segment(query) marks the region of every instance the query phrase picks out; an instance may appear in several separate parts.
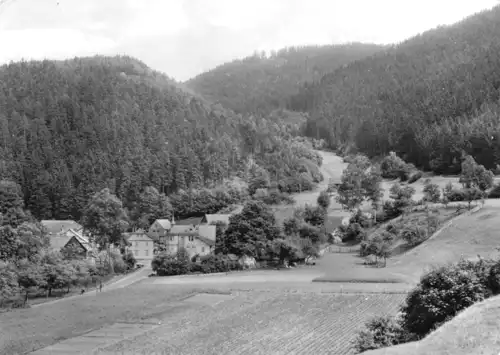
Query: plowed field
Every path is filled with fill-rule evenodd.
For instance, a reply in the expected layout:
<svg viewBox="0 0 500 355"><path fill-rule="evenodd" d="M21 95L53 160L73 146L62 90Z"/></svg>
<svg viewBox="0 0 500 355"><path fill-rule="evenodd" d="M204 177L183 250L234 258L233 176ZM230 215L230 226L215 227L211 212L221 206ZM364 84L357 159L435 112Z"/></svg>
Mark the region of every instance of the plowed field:
<svg viewBox="0 0 500 355"><path fill-rule="evenodd" d="M378 315L395 314L405 295L401 294L376 294L370 295L350 294L324 294L304 292L252 292L236 292L233 299L222 302L214 306L197 304L182 312L170 315L164 314L161 326L140 336L123 341L99 352L99 354L148 354L155 353L178 354L304 354L335 354L340 355L353 353L352 341L368 319Z"/></svg>

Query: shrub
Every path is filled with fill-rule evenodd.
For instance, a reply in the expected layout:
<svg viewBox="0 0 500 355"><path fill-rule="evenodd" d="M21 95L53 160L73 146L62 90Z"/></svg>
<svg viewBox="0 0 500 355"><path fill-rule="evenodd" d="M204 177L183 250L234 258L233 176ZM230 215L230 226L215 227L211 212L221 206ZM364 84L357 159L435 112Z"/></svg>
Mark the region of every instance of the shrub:
<svg viewBox="0 0 500 355"><path fill-rule="evenodd" d="M294 204L295 200L288 194L284 192L282 192L278 189L257 189L253 197L254 199L259 200L266 204L271 205L276 205L284 203L285 204Z"/></svg>
<svg viewBox="0 0 500 355"><path fill-rule="evenodd" d="M184 258L179 258L175 256L168 254L159 254L154 257L152 261L152 268L155 273L159 276L167 276L180 275L187 274L190 270L190 262Z"/></svg>
<svg viewBox="0 0 500 355"><path fill-rule="evenodd" d="M451 317L455 316L458 312L487 297L492 293L482 281L484 268L478 266L478 262L466 261L463 260L457 264L441 267L428 273L422 278L418 286L407 295L406 303L402 308L402 312L403 316L402 320L404 328L410 333L412 333L420 337L424 336Z"/></svg>
<svg viewBox="0 0 500 355"><path fill-rule="evenodd" d="M355 214L352 215L349 221L351 225L352 224L356 223L360 225L364 228L368 228L371 227L372 223L372 219L370 218L360 210L358 209Z"/></svg>
<svg viewBox="0 0 500 355"><path fill-rule="evenodd" d="M404 161L393 152L389 152L391 153L383 159L381 163L381 173L383 178L392 179L400 178L405 176L408 170L407 165Z"/></svg>
<svg viewBox="0 0 500 355"><path fill-rule="evenodd" d="M421 243L427 239L428 237L426 230L424 228L417 226L411 226L403 229L400 233L400 237L410 246L415 246Z"/></svg>
<svg viewBox="0 0 500 355"><path fill-rule="evenodd" d="M341 232L343 236L342 241L357 241L359 242L365 240L367 235L366 231L363 228L359 223L351 223L347 226L342 226L338 228Z"/></svg>
<svg viewBox="0 0 500 355"><path fill-rule="evenodd" d="M441 192L439 187L437 184L427 183L425 185L423 189L424 197L424 201L429 202L436 203L440 201L441 196Z"/></svg>
<svg viewBox="0 0 500 355"><path fill-rule="evenodd" d="M423 172L418 170L410 174L410 176L408 180L408 183L413 183L417 181L423 177Z"/></svg>
<svg viewBox="0 0 500 355"><path fill-rule="evenodd" d="M323 208L326 209L330 206L330 195L326 190L322 190L324 191L321 191L317 199L317 204Z"/></svg>
<svg viewBox="0 0 500 355"><path fill-rule="evenodd" d="M381 222L390 220L395 218L402 214L400 210L396 205L394 201L390 201L386 200L382 206L383 210L383 215L379 213L378 220Z"/></svg>
<svg viewBox="0 0 500 355"><path fill-rule="evenodd" d="M304 220L305 222L310 224L313 226L323 226L325 223L327 215L325 210L321 207L319 206L314 207L308 206L306 206L304 210Z"/></svg>
<svg viewBox="0 0 500 355"><path fill-rule="evenodd" d="M488 284L493 293L496 294L500 293L500 261L498 261L490 268L488 276Z"/></svg>
<svg viewBox="0 0 500 355"><path fill-rule="evenodd" d="M121 274L126 272L129 268L125 261L120 257L116 258L113 258L113 268L115 273Z"/></svg>
<svg viewBox="0 0 500 355"><path fill-rule="evenodd" d="M446 197L449 202L461 202L466 200L466 198L465 191L462 189L458 189L454 188L450 191L445 192L447 193Z"/></svg>
<svg viewBox="0 0 500 355"><path fill-rule="evenodd" d="M392 346L406 341L406 338L404 330L401 326L399 320L393 317L387 316L380 316L372 319L366 323L366 329L359 333L355 341L354 346L357 352L364 352L370 350Z"/></svg>
<svg viewBox="0 0 500 355"><path fill-rule="evenodd" d="M134 269L136 264L136 260L134 255L131 251L127 251L122 257L126 265L128 270Z"/></svg>
<svg viewBox="0 0 500 355"><path fill-rule="evenodd" d="M492 189L489 191L488 198L500 198L500 183L495 185L494 185Z"/></svg>

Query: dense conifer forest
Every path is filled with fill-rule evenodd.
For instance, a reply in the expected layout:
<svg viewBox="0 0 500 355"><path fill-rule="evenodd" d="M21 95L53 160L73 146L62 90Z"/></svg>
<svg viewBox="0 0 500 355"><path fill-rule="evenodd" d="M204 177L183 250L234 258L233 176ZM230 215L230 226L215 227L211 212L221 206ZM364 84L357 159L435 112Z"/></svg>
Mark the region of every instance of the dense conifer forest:
<svg viewBox="0 0 500 355"><path fill-rule="evenodd" d="M357 61L324 76L316 86L310 89L302 100L303 106L294 109L311 112L306 129L306 135L324 138L331 148L352 151L358 150L372 157L395 151L407 161L439 173L459 173L463 151L473 156L477 162L490 169L500 164L500 138L499 101L500 75L500 6L492 10L473 15L456 24L431 30L364 59ZM313 95L314 102L306 99L308 95Z"/></svg>
<svg viewBox="0 0 500 355"><path fill-rule="evenodd" d="M38 219L80 219L83 209L92 195L106 187L116 194L127 210L134 210L146 187L153 187L161 194L170 195L174 201L182 200L186 193L192 207L192 194L206 188L213 188L238 177L244 182L264 176L263 188L273 183L282 189L292 191L297 184L306 189L321 179L318 167L321 161L305 140L296 137L304 120L304 116L280 111L275 112L266 117L236 114L218 105L211 104L184 91L171 79L150 69L139 61L128 57L94 57L60 61L36 61L13 63L0 67L0 179L17 183L21 188L26 208ZM211 211L213 206L206 211L180 206L173 207L181 213L178 217ZM305 178L310 184L300 184Z"/></svg>
<svg viewBox="0 0 500 355"><path fill-rule="evenodd" d="M372 54L385 47L379 45L358 43L351 43L342 45L308 46L284 48L270 53L258 52L246 58L223 64L186 82L185 85L212 102L218 102L224 107L240 113L267 113L279 108L294 108L304 105L297 100L303 100L303 96L292 97L306 91L315 82L319 82L322 76L344 65Z"/></svg>

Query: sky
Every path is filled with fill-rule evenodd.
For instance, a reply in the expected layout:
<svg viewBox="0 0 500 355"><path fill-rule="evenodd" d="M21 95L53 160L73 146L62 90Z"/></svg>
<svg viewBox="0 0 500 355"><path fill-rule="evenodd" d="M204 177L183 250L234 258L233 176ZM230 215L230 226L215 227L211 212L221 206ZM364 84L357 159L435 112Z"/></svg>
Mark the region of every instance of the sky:
<svg viewBox="0 0 500 355"><path fill-rule="evenodd" d="M296 45L345 43L354 41L384 44L396 43L434 27L458 22L465 17L498 4L497 0L266 0L0 0L0 64L23 59L60 59L99 54L105 55L126 54L140 59L152 68L163 72L177 80L182 81L223 63L250 55L256 50L270 50Z"/></svg>

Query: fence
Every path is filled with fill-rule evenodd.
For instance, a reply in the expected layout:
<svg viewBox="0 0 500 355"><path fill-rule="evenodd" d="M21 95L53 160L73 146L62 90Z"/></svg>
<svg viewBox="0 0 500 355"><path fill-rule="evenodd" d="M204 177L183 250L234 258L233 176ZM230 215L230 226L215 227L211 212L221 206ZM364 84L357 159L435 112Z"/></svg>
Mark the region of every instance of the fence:
<svg viewBox="0 0 500 355"><path fill-rule="evenodd" d="M326 248L325 251L331 253L352 253L357 252L359 251L359 247L351 247L341 246L331 245Z"/></svg>

